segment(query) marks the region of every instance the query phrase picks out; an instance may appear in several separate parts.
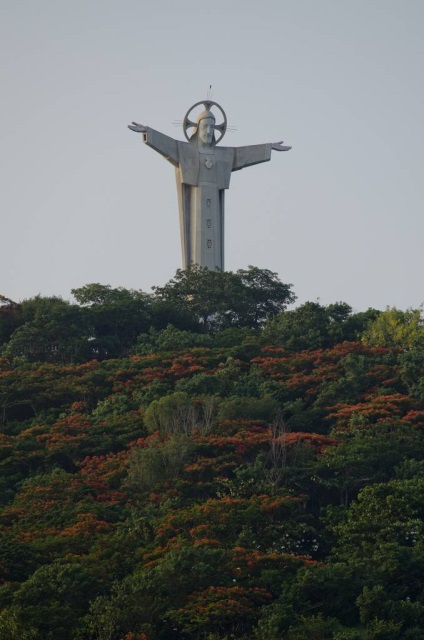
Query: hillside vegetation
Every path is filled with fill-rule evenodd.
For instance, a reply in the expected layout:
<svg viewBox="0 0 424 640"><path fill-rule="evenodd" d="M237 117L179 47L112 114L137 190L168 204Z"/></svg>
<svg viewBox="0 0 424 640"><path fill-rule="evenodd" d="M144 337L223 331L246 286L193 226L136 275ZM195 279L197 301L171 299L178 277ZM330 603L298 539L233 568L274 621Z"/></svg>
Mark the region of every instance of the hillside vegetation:
<svg viewBox="0 0 424 640"><path fill-rule="evenodd" d="M313 301L287 311L295 299L292 289L270 271L253 267L234 273L213 273L193 267L149 294L94 283L73 291L76 303L38 296L20 303L0 298L0 640L424 640L424 323L419 309L354 312L344 301L325 306Z"/></svg>

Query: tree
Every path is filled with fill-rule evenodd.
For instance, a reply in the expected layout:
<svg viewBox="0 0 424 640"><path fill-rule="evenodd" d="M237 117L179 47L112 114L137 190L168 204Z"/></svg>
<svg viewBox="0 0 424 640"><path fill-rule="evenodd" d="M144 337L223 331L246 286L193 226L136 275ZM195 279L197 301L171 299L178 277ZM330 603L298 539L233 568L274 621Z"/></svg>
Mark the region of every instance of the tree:
<svg viewBox="0 0 424 640"><path fill-rule="evenodd" d="M158 331L152 327L147 334L141 334L137 340L137 345L135 349L135 353L142 354L156 353L161 352L186 350L190 348L204 346L208 347L212 346L213 342L212 336L179 329L169 323L165 329Z"/></svg>
<svg viewBox="0 0 424 640"><path fill-rule="evenodd" d="M338 493L341 502L347 506L360 490L368 484L390 480L393 474L393 468L405 459L414 456L424 458L424 444L422 436L415 428L401 424L377 425L373 426L366 423L361 427L359 417L354 417L353 422L357 424L353 433L343 435L338 441L338 446L328 448L315 464L314 475L316 483Z"/></svg>
<svg viewBox="0 0 424 640"><path fill-rule="evenodd" d="M223 401L219 410L219 416L221 420L243 419L258 420L262 420L270 422L275 418L278 408L278 402L270 396L265 396L261 398L251 397L231 397Z"/></svg>
<svg viewBox="0 0 424 640"><path fill-rule="evenodd" d="M396 307L388 308L377 316L365 332L362 338L363 342L372 346L383 347L397 348L405 350L410 349L424 349L424 318L421 310L417 309L409 309L405 311L398 310Z"/></svg>
<svg viewBox="0 0 424 640"><path fill-rule="evenodd" d="M291 351L308 350L330 347L345 340L357 340L367 325L380 312L370 309L365 313L352 314L352 308L343 301L325 306L317 302L306 302L295 310L282 312L266 325L264 334L265 340L270 341Z"/></svg>
<svg viewBox="0 0 424 640"><path fill-rule="evenodd" d="M415 561L417 570L423 561L424 525L424 508L421 497L424 487L424 477L419 476L403 480L395 479L388 482L367 486L359 493L357 501L353 502L347 511L345 520L334 527L338 540L336 553L338 558L354 563L361 563L370 575L377 574L380 578L385 575L387 580L392 580L396 571L396 583L406 581L409 586L409 595L421 593L422 583L421 577L414 585L411 570ZM382 564L382 558L385 553L386 561ZM389 551L393 558L389 562Z"/></svg>
<svg viewBox="0 0 424 640"><path fill-rule="evenodd" d="M20 587L16 593L14 599L21 612L22 617L34 628L38 630L43 640L70 640L75 637L74 631L83 615L88 612L88 603L95 593L95 580L78 564L57 564L42 566L24 583Z"/></svg>
<svg viewBox="0 0 424 640"><path fill-rule="evenodd" d="M22 323L21 312L21 305L2 295L0 295L0 346L8 340L15 329Z"/></svg>
<svg viewBox="0 0 424 640"><path fill-rule="evenodd" d="M190 594L184 606L177 610L169 610L166 615L179 626L183 632L196 637L212 632L234 632L238 634L249 629L258 616L261 604L265 604L272 596L263 588L247 588L240 586L221 587L211 586L206 589Z"/></svg>
<svg viewBox="0 0 424 640"><path fill-rule="evenodd" d="M282 283L279 278L278 274L267 269L262 269L250 265L247 270L239 269L236 273L240 278L245 290L245 294L244 298L245 308L242 313L243 325L255 328L262 326L265 321L273 317L285 309L287 306L295 301L296 297L291 290L292 285Z"/></svg>
<svg viewBox="0 0 424 640"><path fill-rule="evenodd" d="M164 287L152 287L158 299L188 308L197 318L206 331L212 326L222 324L231 310L232 303L228 297L232 295L236 298L240 298L242 294L241 281L230 272L211 271L194 264L184 270L178 269L174 278L169 281ZM231 318L228 323L231 324Z"/></svg>
<svg viewBox="0 0 424 640"><path fill-rule="evenodd" d="M250 267L246 270L240 270L236 273L230 272L210 271L197 265L191 265L185 271L177 269L176 276L163 287L153 287L157 298L189 309L198 319L205 330L220 329L231 326L256 328L262 325L266 318L278 312L296 299L290 289L291 285L282 284L277 275L269 270L262 270L256 267Z"/></svg>
<svg viewBox="0 0 424 640"><path fill-rule="evenodd" d="M77 289L72 289L72 293L76 299L85 310L88 319L93 328L93 333L90 341L92 352L92 357L101 358L121 357L126 354L135 343L137 336L141 333L147 331L151 324L150 297L141 291L128 290L121 287L113 288L109 285L102 285L98 283L92 283Z"/></svg>
<svg viewBox="0 0 424 640"><path fill-rule="evenodd" d="M210 430L214 422L220 401L216 396L210 395L200 396L193 398L184 392L179 391L172 394L164 396L158 400L154 400L147 409L144 416L144 422L147 428L150 433L159 432L161 437L166 437L170 435L177 435L189 436L195 429L204 434Z"/></svg>
<svg viewBox="0 0 424 640"><path fill-rule="evenodd" d="M137 491L147 491L161 485L165 482L176 479L189 459L193 449L193 443L187 436L175 435L163 442L158 439L150 441L147 447L134 449L129 461L128 482Z"/></svg>
<svg viewBox="0 0 424 640"><path fill-rule="evenodd" d="M298 624L290 628L287 636L288 640L328 640L334 638L334 634L341 629L341 626L337 620L332 618L325 618L319 614L314 616L303 616Z"/></svg>
<svg viewBox="0 0 424 640"><path fill-rule="evenodd" d="M25 613L16 607L4 607L0 613L0 640L42 640L36 629L28 625L25 620Z"/></svg>
<svg viewBox="0 0 424 640"><path fill-rule="evenodd" d="M265 330L265 339L283 347L288 350L296 351L306 349L317 349L329 345L329 319L325 307L316 302L307 302L294 310L281 313L272 321L267 326Z"/></svg>
<svg viewBox="0 0 424 640"><path fill-rule="evenodd" d="M3 349L3 354L10 359L23 356L27 361L34 362L40 361L47 362L80 362L90 358L89 340L92 330L87 317L78 305L72 304L57 297L37 297L24 301L21 305L21 313L23 322L12 334Z"/></svg>

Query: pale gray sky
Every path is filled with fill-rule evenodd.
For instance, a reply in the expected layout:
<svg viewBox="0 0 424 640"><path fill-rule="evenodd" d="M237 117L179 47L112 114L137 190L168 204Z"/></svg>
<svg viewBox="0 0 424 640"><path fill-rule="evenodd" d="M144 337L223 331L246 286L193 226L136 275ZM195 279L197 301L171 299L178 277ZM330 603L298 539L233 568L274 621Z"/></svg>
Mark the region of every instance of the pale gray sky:
<svg viewBox="0 0 424 640"><path fill-rule="evenodd" d="M284 282L291 282L300 301L320 299L323 304L344 300L358 310L373 306L418 307L424 300L424 179L424 75L424 0L218 0L206 3L190 0L0 0L0 78L1 200L0 293L17 301L40 293L70 298L70 289L93 282L146 290L171 278L181 262L174 169L125 127L133 119L182 139L182 130L173 126L192 104L204 98L211 83L214 99L222 105L235 132L227 132L223 145L240 145L283 140L294 147L289 153L274 153L271 162L234 173L226 201L226 268L235 270L251 264L276 271Z"/></svg>

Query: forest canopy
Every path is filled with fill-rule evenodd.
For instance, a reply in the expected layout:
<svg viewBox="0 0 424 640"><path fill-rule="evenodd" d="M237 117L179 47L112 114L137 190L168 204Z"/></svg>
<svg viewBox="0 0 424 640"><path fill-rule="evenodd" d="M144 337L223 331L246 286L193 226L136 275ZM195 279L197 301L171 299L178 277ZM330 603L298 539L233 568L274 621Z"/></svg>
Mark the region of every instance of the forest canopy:
<svg viewBox="0 0 424 640"><path fill-rule="evenodd" d="M39 296L17 303L0 295L0 640L421 640L424 636L424 326L422 310L372 309L356 314L346 302L307 302L292 309L296 294L271 271L254 267L232 273L211 272L193 267L149 293L93 283L72 291L75 301Z"/></svg>

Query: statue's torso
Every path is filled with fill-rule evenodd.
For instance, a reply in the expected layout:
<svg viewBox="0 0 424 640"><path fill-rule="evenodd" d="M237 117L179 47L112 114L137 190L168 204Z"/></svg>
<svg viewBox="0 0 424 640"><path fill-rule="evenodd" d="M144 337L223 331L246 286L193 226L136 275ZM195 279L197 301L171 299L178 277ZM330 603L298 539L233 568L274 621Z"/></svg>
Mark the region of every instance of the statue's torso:
<svg viewBox="0 0 424 640"><path fill-rule="evenodd" d="M210 184L217 185L217 165L215 155L213 149L208 152L199 152L199 162L198 183L199 187L202 184Z"/></svg>
<svg viewBox="0 0 424 640"><path fill-rule="evenodd" d="M230 179L233 166L234 150L228 147L214 147L204 154L198 150L197 145L178 141L178 158L181 183L193 186L198 186L199 182L212 182L217 185L217 189L228 189L230 184ZM208 156L214 159L214 166L210 169L204 164Z"/></svg>

